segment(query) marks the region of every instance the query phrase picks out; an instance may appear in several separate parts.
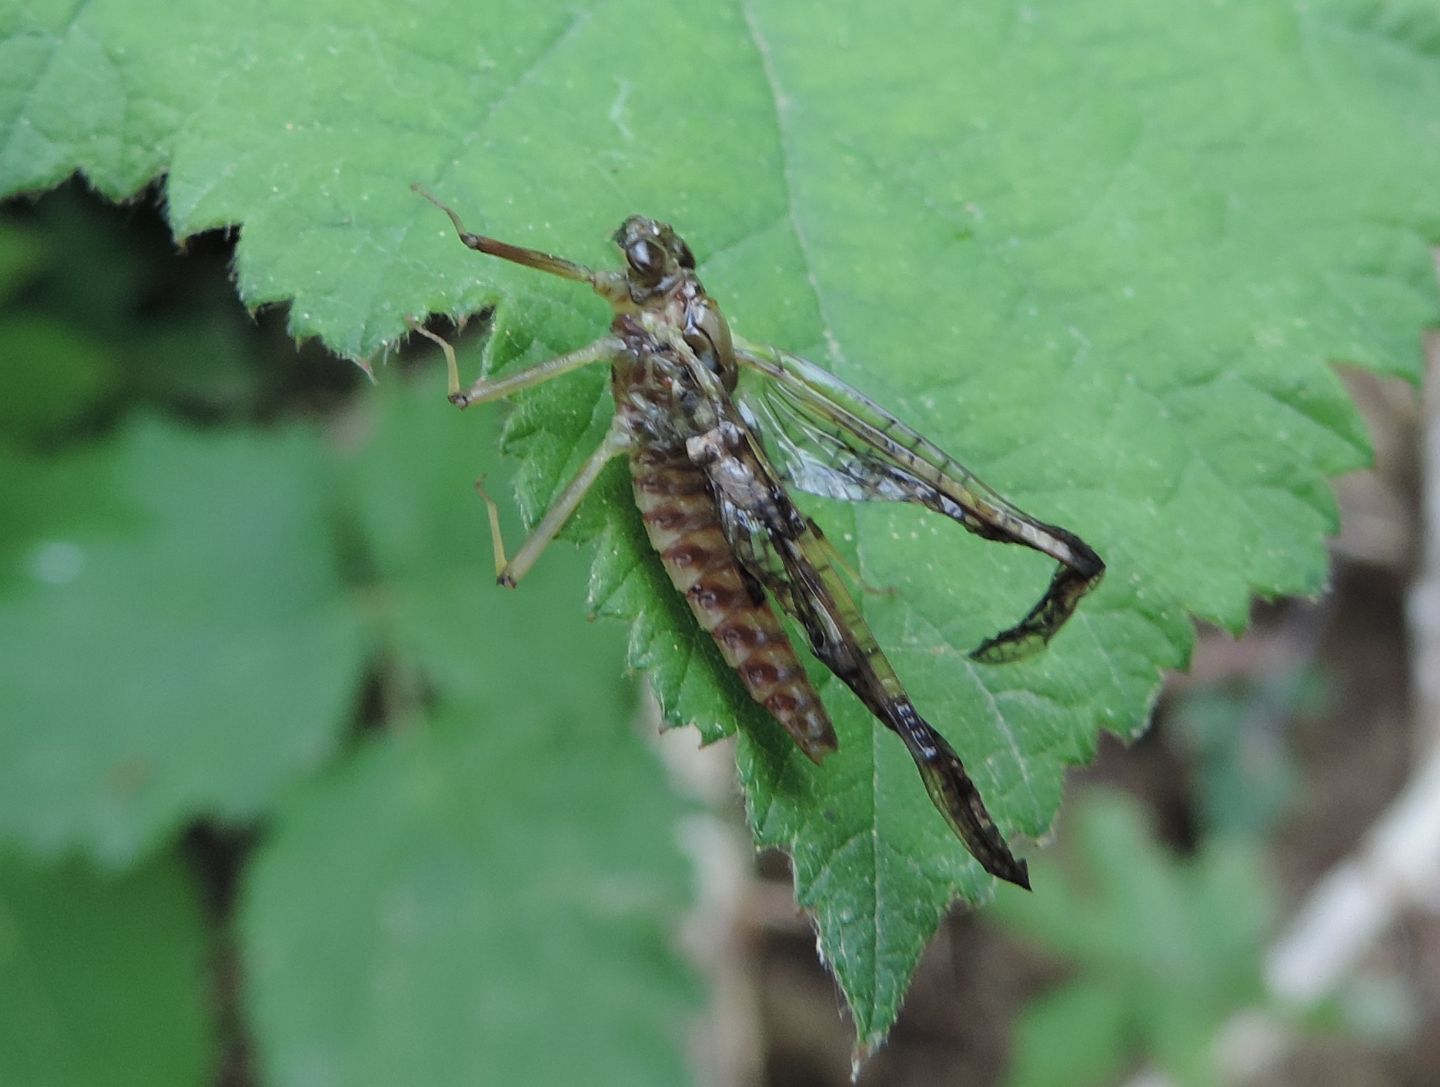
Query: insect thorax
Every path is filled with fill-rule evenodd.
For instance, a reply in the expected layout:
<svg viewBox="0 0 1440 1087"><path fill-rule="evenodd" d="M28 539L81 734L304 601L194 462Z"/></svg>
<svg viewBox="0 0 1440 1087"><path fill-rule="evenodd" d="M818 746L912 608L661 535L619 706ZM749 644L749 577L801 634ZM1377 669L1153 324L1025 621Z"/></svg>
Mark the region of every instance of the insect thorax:
<svg viewBox="0 0 1440 1087"><path fill-rule="evenodd" d="M612 361L612 387L617 413L623 418L637 444L664 449L684 446L689 439L713 428L719 422L713 404L702 391L692 369L685 347L667 343L634 315L618 315L611 327L626 347Z"/></svg>

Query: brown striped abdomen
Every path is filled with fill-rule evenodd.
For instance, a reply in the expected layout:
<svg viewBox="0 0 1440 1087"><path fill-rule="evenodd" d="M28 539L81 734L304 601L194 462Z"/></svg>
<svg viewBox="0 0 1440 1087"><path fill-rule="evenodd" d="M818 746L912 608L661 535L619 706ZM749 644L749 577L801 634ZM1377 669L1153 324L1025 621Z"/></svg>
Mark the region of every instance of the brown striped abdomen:
<svg viewBox="0 0 1440 1087"><path fill-rule="evenodd" d="M766 600L755 601L721 527L703 472L691 463L683 450L668 451L644 446L632 453L631 466L635 498L651 541L676 589L684 596L701 627L712 634L726 662L735 669L751 696L774 716L808 757L818 763L838 745L829 717L809 681L782 626Z"/></svg>

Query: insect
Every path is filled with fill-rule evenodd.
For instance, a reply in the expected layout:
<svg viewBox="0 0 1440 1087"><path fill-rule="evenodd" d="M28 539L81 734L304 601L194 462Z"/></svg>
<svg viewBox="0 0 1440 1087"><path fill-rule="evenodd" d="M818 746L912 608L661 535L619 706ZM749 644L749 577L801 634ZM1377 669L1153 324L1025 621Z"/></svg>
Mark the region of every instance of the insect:
<svg viewBox="0 0 1440 1087"><path fill-rule="evenodd" d="M1044 596L1017 624L983 642L970 656L987 663L1017 660L1044 647L1106 570L1099 556L1073 533L1027 516L941 450L834 375L794 355L741 341L701 284L690 247L669 225L639 216L628 217L613 236L626 267L598 272L554 255L515 246L469 231L455 212L417 184L413 189L445 212L466 247L591 286L615 311L609 333L587 346L498 379L484 378L463 389L451 346L419 326L446 354L450 401L461 408L510 395L594 363L609 362L615 413L607 434L514 555L507 561L494 504L489 503L498 582L513 587L526 574L612 458L627 456L643 525L670 579L750 693L816 764L838 746L833 726L770 602L775 602L803 628L811 650L905 746L935 806L973 856L992 874L1028 889L1027 864L1013 855L954 749L919 715L837 571L838 556L817 525L797 509L785 486L836 499L914 501L949 517L983 538L1027 546L1059 563Z"/></svg>

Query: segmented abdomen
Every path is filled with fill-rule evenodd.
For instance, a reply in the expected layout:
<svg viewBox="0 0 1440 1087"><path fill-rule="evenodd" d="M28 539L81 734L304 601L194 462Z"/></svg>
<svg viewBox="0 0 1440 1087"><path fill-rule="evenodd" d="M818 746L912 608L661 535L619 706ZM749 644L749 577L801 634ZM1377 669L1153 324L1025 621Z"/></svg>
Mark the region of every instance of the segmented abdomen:
<svg viewBox="0 0 1440 1087"><path fill-rule="evenodd" d="M683 449L670 451L645 446L632 453L631 468L635 498L648 534L674 586L684 596L701 627L712 634L726 662L735 669L751 696L774 716L808 757L817 762L836 748L836 738L829 717L807 677L783 628L767 601L753 595L723 533L703 472L690 462Z"/></svg>

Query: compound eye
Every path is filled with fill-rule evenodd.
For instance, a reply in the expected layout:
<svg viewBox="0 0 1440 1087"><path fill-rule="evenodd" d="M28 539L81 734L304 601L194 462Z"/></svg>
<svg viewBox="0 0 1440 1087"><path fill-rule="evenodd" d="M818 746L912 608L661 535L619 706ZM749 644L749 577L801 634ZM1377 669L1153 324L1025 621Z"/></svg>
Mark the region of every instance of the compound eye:
<svg viewBox="0 0 1440 1087"><path fill-rule="evenodd" d="M677 260L681 267L690 270L694 270L696 266L695 258L687 243L682 239L676 238L675 243Z"/></svg>
<svg viewBox="0 0 1440 1087"><path fill-rule="evenodd" d="M664 255L660 248L650 241L642 239L630 244L625 251L626 260L634 271L646 279L658 279L664 271Z"/></svg>

